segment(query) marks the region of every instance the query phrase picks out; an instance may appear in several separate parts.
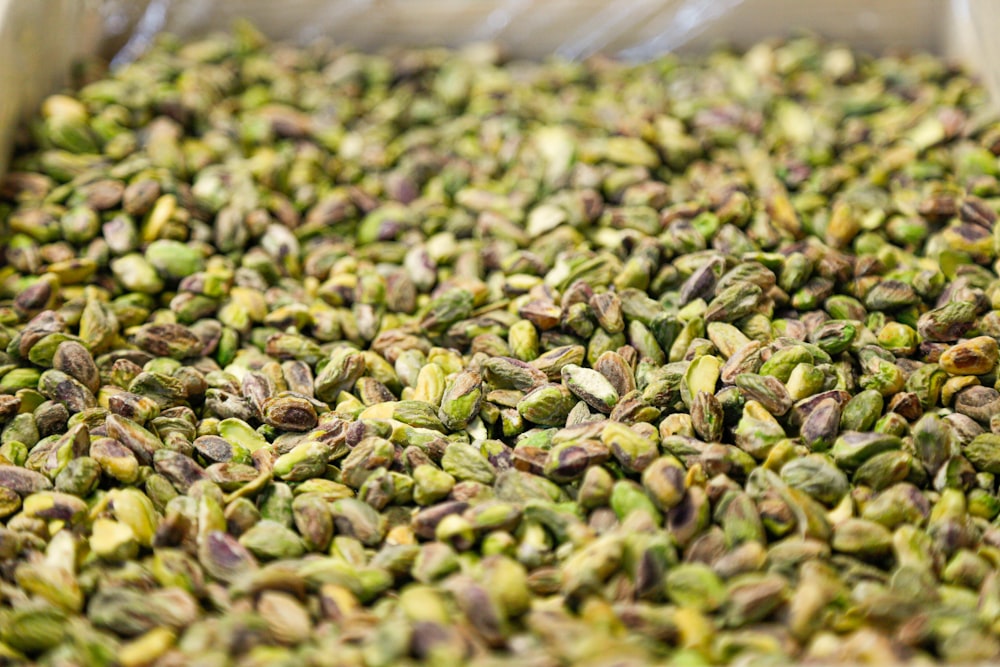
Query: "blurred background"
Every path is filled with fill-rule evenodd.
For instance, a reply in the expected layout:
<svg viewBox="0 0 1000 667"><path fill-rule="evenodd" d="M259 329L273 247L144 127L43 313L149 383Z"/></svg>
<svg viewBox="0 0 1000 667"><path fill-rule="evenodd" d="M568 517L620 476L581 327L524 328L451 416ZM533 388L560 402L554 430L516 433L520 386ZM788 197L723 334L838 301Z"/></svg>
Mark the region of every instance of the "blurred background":
<svg viewBox="0 0 1000 667"><path fill-rule="evenodd" d="M742 46L796 28L811 29L871 51L893 46L917 47L944 51L950 28L961 19L959 14L977 4L997 4L988 0L842 0L835 2L815 0L284 0L96 0L102 18L106 49L127 48L126 54L138 48L160 29L190 35L227 27L236 18L249 18L273 38L303 41L322 35L349 41L361 48L375 48L385 45L459 45L468 41L499 40L518 56L541 57L554 53L574 59L600 51L639 59L667 51L702 48L722 39Z"/></svg>
<svg viewBox="0 0 1000 667"><path fill-rule="evenodd" d="M304 42L323 36L364 48L429 45L457 46L474 41L497 40L512 57L540 58L552 55L580 59L598 52L638 60L671 51L699 51L723 41L739 47L801 28L873 53L896 48L928 50L961 59L978 72L997 100L1000 96L1000 41L993 38L1000 26L1000 0L667 0L283 0L0 0L0 173L8 156L11 130L24 115L35 110L42 97L62 85L73 62L85 55L98 53L117 65L137 57L160 31L190 36L227 28L238 18L248 19L272 38Z"/></svg>

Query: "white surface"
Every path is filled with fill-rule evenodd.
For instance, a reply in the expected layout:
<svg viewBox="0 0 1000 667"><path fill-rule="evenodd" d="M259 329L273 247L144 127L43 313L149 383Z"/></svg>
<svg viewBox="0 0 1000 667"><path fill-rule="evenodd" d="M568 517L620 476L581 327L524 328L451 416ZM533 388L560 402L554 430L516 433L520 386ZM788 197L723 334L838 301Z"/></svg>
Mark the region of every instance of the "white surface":
<svg viewBox="0 0 1000 667"><path fill-rule="evenodd" d="M536 57L557 53L576 58L598 51L627 52L638 57L679 48L702 48L722 38L744 46L795 27L809 28L867 49L877 50L888 45L940 47L944 17L951 11L947 0L656 0L283 0L141 0L157 18L151 24L179 34L194 35L226 27L237 17L248 17L274 38L300 40L326 34L366 49L389 44L413 45L430 44L458 45L472 40L499 39L517 55ZM119 3L134 8L137 2Z"/></svg>

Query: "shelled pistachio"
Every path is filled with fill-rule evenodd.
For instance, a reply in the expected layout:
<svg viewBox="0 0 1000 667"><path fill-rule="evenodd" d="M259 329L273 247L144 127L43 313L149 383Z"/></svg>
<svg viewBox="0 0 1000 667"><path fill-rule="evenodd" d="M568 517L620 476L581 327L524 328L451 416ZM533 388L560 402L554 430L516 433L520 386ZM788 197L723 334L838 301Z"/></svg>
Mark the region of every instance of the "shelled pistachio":
<svg viewBox="0 0 1000 667"><path fill-rule="evenodd" d="M762 43L745 52L627 64L610 60L507 62L495 45L363 54L341 46L269 44L250 26L187 44L165 36L138 60L48 99L26 133L0 188L0 661L100 665L651 664L991 660L1000 656L1000 497L998 206L1000 127L981 88L961 71L927 55L869 57L807 39Z"/></svg>

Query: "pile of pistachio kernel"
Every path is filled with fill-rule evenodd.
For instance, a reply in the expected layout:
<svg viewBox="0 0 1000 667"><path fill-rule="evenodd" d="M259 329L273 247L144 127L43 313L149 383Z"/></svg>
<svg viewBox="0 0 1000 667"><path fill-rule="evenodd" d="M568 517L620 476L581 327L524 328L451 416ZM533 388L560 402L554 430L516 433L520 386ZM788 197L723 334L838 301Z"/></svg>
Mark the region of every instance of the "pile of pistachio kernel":
<svg viewBox="0 0 1000 667"><path fill-rule="evenodd" d="M52 665L530 665L685 665L978 660L1000 655L1000 394L997 390L1000 284L996 271L1000 128L982 89L960 70L924 55L872 58L804 38L686 60L507 63L493 46L361 54L337 45L271 46L246 26L189 45L164 37L140 60L48 99L26 131L0 190L0 423L0 662Z"/></svg>

